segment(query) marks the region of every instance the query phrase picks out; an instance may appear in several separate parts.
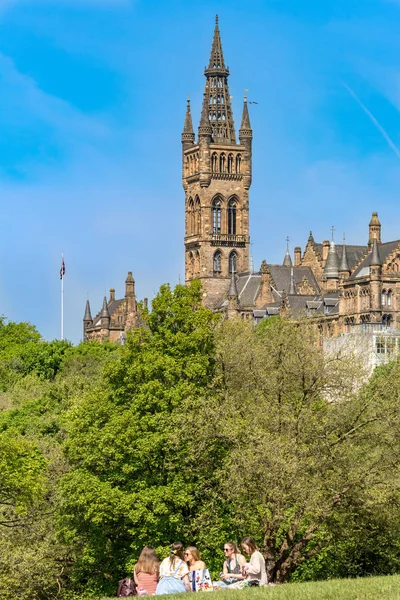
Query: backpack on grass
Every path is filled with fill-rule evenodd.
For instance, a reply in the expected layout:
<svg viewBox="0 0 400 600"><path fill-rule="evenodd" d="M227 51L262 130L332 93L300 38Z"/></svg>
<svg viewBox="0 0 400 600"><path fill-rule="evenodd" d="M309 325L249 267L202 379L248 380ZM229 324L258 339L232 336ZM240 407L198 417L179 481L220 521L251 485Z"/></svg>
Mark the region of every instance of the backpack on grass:
<svg viewBox="0 0 400 600"><path fill-rule="evenodd" d="M125 578L119 582L119 584L117 592L117 597L121 598L128 597L136 596L137 594L136 585L133 579L129 578Z"/></svg>

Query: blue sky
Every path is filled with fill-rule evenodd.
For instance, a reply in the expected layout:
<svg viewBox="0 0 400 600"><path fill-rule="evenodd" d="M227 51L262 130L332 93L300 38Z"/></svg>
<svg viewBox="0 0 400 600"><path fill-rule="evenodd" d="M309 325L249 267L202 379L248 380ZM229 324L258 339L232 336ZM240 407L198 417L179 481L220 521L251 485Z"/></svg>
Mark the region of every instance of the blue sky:
<svg viewBox="0 0 400 600"><path fill-rule="evenodd" d="M230 84L235 120L239 124L244 87L258 104L250 106L254 138L253 185L251 191L251 238L256 269L263 260L281 263L288 235L291 247L305 245L310 229L317 241L328 238L333 224L339 239L345 231L348 243L366 244L371 210L379 211L384 241L400 238L400 35L400 0L212 0L0 0L0 197L2 206L0 248L0 313L13 320L29 320L50 340L60 335L60 282L58 277L61 251L65 252L65 329L68 339L79 341L85 302L89 294L93 313L100 309L104 293L114 286L121 297L127 270L133 270L138 298L152 297L162 282L183 280L183 191L181 185L181 134L187 94L191 95L194 123L197 128L204 82L203 69L208 60L216 11L219 15L225 59L231 70Z"/></svg>

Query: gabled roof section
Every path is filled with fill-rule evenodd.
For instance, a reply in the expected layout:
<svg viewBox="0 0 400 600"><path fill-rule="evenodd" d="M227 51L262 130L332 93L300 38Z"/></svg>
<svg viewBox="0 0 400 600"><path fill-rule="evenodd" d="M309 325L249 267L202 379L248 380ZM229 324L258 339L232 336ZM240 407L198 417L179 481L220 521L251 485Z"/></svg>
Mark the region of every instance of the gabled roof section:
<svg viewBox="0 0 400 600"><path fill-rule="evenodd" d="M348 245L346 244L347 263L351 271L368 251L368 246ZM340 264L342 258L343 250L343 244L335 244L336 250ZM322 244L318 243L315 245L319 252L322 257Z"/></svg>
<svg viewBox="0 0 400 600"><path fill-rule="evenodd" d="M370 252L361 262L356 269L352 274L349 279L352 280L363 277L369 275L369 268L371 264L372 252ZM400 240L397 240L389 242L383 243L378 245L379 251L379 257L382 265L385 261L389 256L399 245L400 248Z"/></svg>
<svg viewBox="0 0 400 600"><path fill-rule="evenodd" d="M282 265L268 265L269 270L273 279L277 291L289 293L291 280L291 270ZM297 267L293 267L293 274L294 284L296 287L306 278L314 290L316 294L320 294L320 289L311 268L307 266L299 266Z"/></svg>

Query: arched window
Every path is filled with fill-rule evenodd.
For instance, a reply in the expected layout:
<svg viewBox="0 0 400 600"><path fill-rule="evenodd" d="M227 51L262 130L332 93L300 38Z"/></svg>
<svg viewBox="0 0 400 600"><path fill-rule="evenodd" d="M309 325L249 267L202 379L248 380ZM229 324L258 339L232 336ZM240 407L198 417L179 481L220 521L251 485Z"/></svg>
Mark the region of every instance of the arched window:
<svg viewBox="0 0 400 600"><path fill-rule="evenodd" d="M387 305L390 306L391 306L392 302L392 291L390 290L388 290L387 295Z"/></svg>
<svg viewBox="0 0 400 600"><path fill-rule="evenodd" d="M231 252L231 254L229 256L229 272L230 274L238 272L237 271L237 256L236 252Z"/></svg>
<svg viewBox="0 0 400 600"><path fill-rule="evenodd" d="M193 278L194 270L194 258L192 252L189 252L188 259L188 279L192 279Z"/></svg>
<svg viewBox="0 0 400 600"><path fill-rule="evenodd" d="M234 155L230 154L228 156L228 173L232 173L233 171L233 156Z"/></svg>
<svg viewBox="0 0 400 600"><path fill-rule="evenodd" d="M194 275L195 277L199 276L200 272L200 255L198 250L195 254L194 259Z"/></svg>
<svg viewBox="0 0 400 600"><path fill-rule="evenodd" d="M219 250L214 253L213 262L213 268L214 274L218 274L221 273L221 268L222 256L220 251Z"/></svg>
<svg viewBox="0 0 400 600"><path fill-rule="evenodd" d="M212 172L214 173L218 171L218 157L216 152L215 151L212 155Z"/></svg>
<svg viewBox="0 0 400 600"><path fill-rule="evenodd" d="M220 172L223 173L225 172L226 164L226 158L224 153L221 153L220 158Z"/></svg>
<svg viewBox="0 0 400 600"><path fill-rule="evenodd" d="M228 234L236 234L236 202L234 199L230 199L228 205L228 209L227 213L228 219Z"/></svg>
<svg viewBox="0 0 400 600"><path fill-rule="evenodd" d="M241 156L239 153L236 157L236 173L240 174L241 170Z"/></svg>
<svg viewBox="0 0 400 600"><path fill-rule="evenodd" d="M381 298L382 306L385 306L386 304L386 290L384 289L383 288Z"/></svg>
<svg viewBox="0 0 400 600"><path fill-rule="evenodd" d="M194 222L193 224L194 212L194 205L193 200L190 196L188 203L187 222L187 232L189 235L193 234L193 228Z"/></svg>
<svg viewBox="0 0 400 600"><path fill-rule="evenodd" d="M218 234L221 233L221 208L222 204L220 199L216 198L213 202L212 212L213 232L214 234Z"/></svg>
<svg viewBox="0 0 400 600"><path fill-rule="evenodd" d="M197 195L195 199L194 210L194 231L195 235L200 233L201 225L201 212L200 201L198 196Z"/></svg>

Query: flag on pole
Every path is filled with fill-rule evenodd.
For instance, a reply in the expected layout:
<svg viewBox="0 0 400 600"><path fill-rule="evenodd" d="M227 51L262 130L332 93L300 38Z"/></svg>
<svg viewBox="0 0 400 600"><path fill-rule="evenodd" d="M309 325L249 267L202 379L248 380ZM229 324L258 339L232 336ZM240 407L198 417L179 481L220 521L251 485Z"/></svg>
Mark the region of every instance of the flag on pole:
<svg viewBox="0 0 400 600"><path fill-rule="evenodd" d="M63 277L65 274L65 264L63 256L62 258L62 262L60 270L60 279L63 279Z"/></svg>

